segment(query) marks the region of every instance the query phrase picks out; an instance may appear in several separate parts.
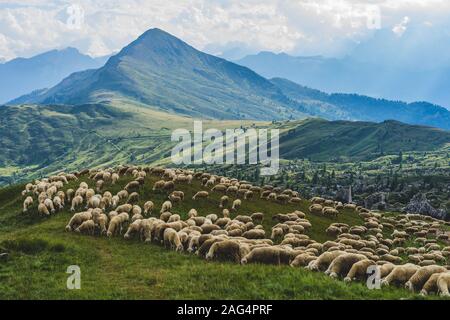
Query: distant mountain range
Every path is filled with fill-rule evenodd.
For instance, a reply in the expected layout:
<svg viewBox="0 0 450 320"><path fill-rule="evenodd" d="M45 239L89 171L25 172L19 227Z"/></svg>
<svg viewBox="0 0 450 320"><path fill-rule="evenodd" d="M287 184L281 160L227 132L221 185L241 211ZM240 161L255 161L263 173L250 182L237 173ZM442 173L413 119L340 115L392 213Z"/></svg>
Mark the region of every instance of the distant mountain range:
<svg viewBox="0 0 450 320"><path fill-rule="evenodd" d="M395 100L414 101L427 101L450 108L450 90L448 90L448 84L450 80L450 66L441 68L431 67L426 68L405 66L394 64L384 64L380 61L359 59L360 56L364 57L369 49L365 50L361 48L359 53L340 59L317 56L307 57L296 57L283 53L277 54L265 51L255 55L249 55L235 62L241 65L245 66L268 78L277 77L285 78L300 84L327 92L354 93Z"/></svg>
<svg viewBox="0 0 450 320"><path fill-rule="evenodd" d="M30 58L18 58L4 63L0 63L0 103L4 103L24 94L40 89L52 87L74 72L89 69L96 69L104 65L108 57L93 58L87 55L81 54L76 48L67 48L62 50L54 50L46 52Z"/></svg>
<svg viewBox="0 0 450 320"><path fill-rule="evenodd" d="M139 103L168 112L197 117L216 119L242 119L265 120L298 119L313 116L334 120L339 119L373 121L396 120L414 124L426 125L450 129L450 112L444 108L428 103L405 103L372 98L351 94L328 94L302 86L284 79L266 79L248 68L199 51L177 38L159 29L151 29L114 56L101 68L74 73L52 88L34 92L11 101L11 104L67 104L106 103L119 100Z"/></svg>

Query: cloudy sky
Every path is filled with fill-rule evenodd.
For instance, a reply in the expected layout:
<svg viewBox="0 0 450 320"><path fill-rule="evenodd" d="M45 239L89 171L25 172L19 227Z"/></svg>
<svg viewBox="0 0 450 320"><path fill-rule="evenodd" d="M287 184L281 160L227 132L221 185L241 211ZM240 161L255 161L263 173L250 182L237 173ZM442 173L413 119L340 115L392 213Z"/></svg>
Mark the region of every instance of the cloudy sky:
<svg viewBox="0 0 450 320"><path fill-rule="evenodd" d="M106 55L119 50L146 30L153 27L159 27L181 38L201 50L231 58L264 50L301 55L343 56L359 43L366 41L378 30L388 31L394 38L400 39L411 29L427 34L441 33L442 37L450 39L450 1L446 0L279 0L178 0L174 1L162 0L28 0L22 1L0 0L0 59L7 60L20 56L28 57L50 49L72 46L94 56Z"/></svg>

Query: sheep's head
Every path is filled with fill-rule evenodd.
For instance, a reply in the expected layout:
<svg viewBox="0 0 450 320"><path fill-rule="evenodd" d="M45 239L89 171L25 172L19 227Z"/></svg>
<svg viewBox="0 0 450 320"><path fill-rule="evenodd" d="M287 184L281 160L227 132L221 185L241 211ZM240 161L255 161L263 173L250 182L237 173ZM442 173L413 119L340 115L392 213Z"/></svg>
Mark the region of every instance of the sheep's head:
<svg viewBox="0 0 450 320"><path fill-rule="evenodd" d="M413 286L411 281L409 281L405 283L405 288L412 291L413 290Z"/></svg>

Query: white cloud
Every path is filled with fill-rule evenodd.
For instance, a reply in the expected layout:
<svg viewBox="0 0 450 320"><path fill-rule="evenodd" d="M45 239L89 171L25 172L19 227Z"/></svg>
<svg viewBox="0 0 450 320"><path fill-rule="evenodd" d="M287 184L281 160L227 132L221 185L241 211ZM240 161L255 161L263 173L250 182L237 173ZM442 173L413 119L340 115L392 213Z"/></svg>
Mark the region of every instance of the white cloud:
<svg viewBox="0 0 450 320"><path fill-rule="evenodd" d="M157 0L29 0L24 4L18 1L0 0L0 56L9 59L18 56L28 56L50 49L71 46L78 47L81 51L94 55L103 55L120 49L151 27L159 27L181 38L198 48L211 50L215 53L232 49L233 44L245 44L246 51L256 52L261 50L280 51L296 54L314 54L337 55L345 53L351 46L371 36L374 31L369 22L374 20L370 12L381 12L380 26L401 35L412 22L425 27L425 21L433 21L433 25L441 23L448 23L450 12L450 1L442 0L285 0L248 0L244 2L236 0L179 0L175 1ZM85 15L81 28L77 29L70 28L67 23L67 8L72 5L78 5L83 8ZM411 20L405 22L403 16Z"/></svg>

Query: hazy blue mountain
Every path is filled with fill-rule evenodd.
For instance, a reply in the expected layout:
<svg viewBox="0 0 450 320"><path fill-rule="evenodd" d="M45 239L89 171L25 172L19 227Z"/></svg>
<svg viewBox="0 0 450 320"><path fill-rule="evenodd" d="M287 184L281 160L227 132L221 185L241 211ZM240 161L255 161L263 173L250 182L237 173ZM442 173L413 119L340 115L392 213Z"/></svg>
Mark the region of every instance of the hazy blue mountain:
<svg viewBox="0 0 450 320"><path fill-rule="evenodd" d="M329 92L354 93L395 100L401 100L409 102L418 101L427 101L450 108L450 92L448 84L450 79L450 38L435 28L410 28L400 37L389 30L381 30L374 33L373 37L355 47L346 57L338 59L318 56L312 57L296 57L283 53L278 54L267 52L247 56L235 62L251 69L268 78L277 77L285 78L303 85Z"/></svg>
<svg viewBox="0 0 450 320"><path fill-rule="evenodd" d="M412 124L419 124L450 129L450 112L444 108L428 103L405 103L352 94L328 94L301 86L288 80L278 78L269 80L247 68L199 51L173 36L159 29L151 29L111 58L101 69L76 72L51 89L31 93L14 100L10 104L71 104L104 103L119 99L133 100L166 111L197 117L220 119L246 119L263 120L298 119L307 116L316 116L331 120L357 120L372 121L397 120ZM312 57L307 65L320 67L323 61L320 57Z"/></svg>
<svg viewBox="0 0 450 320"><path fill-rule="evenodd" d="M35 90L51 87L55 85L74 72L89 69L95 69L101 67L106 61L107 57L95 58L82 54L76 48L67 48L63 50L54 50L43 53L30 58L17 58L0 65L0 104Z"/></svg>

